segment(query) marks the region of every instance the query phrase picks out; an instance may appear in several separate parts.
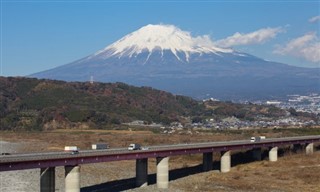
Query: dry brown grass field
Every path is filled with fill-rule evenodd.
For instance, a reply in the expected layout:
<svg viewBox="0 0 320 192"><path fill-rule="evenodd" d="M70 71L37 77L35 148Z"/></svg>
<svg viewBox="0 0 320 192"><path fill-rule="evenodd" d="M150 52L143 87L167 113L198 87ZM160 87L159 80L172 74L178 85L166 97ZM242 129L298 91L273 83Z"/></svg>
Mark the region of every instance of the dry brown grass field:
<svg viewBox="0 0 320 192"><path fill-rule="evenodd" d="M292 192L301 191L320 191L320 153L317 149L313 155L304 155L304 152L299 153L287 152L284 156L280 157L277 162L270 162L266 160L234 165L229 173L220 173L214 164L214 170L207 172L201 172L202 155L192 155L171 157L169 162L170 172L170 180L169 189L165 190L158 190L155 185L155 180L156 164L155 159L148 159L148 169L150 186L140 189L136 188L132 189L135 175L135 161L125 161L83 165L81 167L81 187L86 191L93 191L94 187L100 185L105 187L102 191L122 191L121 189L132 191L253 191L288 191ZM62 151L65 145L76 145L82 149L90 149L91 143L107 142L112 147L126 147L131 143L140 143L144 146L153 145L199 142L248 139L250 135L258 135L261 133L254 131L229 133L223 132L201 132L190 134L174 134L170 135L164 134L154 133L150 130L142 130L138 131L122 130L57 130L49 132L1 132L0 140L18 143L23 143L17 152ZM294 133L286 132L274 132L271 131L263 133L269 137L294 136ZM214 154L214 160L216 160L218 166L219 154ZM57 173L57 177L63 178L63 173ZM129 186L122 188L118 186L123 184Z"/></svg>

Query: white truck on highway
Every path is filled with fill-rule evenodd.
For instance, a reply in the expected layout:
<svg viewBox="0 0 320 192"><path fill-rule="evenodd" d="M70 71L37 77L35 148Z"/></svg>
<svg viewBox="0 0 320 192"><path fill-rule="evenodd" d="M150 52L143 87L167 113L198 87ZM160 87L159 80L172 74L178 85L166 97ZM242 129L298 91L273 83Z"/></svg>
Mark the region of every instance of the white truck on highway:
<svg viewBox="0 0 320 192"><path fill-rule="evenodd" d="M69 152L74 151L78 151L78 147L76 146L65 146L64 149L64 151L68 151Z"/></svg>
<svg viewBox="0 0 320 192"><path fill-rule="evenodd" d="M110 146L106 143L99 143L95 144L92 144L92 149L95 150L108 149L109 147Z"/></svg>
<svg viewBox="0 0 320 192"><path fill-rule="evenodd" d="M128 148L128 150L140 150L141 149L141 145L139 144L130 144Z"/></svg>
<svg viewBox="0 0 320 192"><path fill-rule="evenodd" d="M79 148L76 146L65 146L64 149L64 151L69 152L73 153L71 154L75 154L79 153Z"/></svg>
<svg viewBox="0 0 320 192"><path fill-rule="evenodd" d="M251 137L250 141L253 142L261 142L259 141L263 140L267 138L264 136L259 136L257 137Z"/></svg>

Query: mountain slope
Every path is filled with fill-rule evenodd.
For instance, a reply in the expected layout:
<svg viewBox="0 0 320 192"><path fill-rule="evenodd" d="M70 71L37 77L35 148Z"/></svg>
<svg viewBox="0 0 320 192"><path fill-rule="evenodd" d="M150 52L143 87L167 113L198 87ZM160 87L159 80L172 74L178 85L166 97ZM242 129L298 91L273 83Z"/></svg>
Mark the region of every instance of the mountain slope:
<svg viewBox="0 0 320 192"><path fill-rule="evenodd" d="M205 123L212 118L218 123L224 121L225 118L236 118L240 121L271 121L291 117L305 121L311 120L315 122L319 122L319 118L314 114L296 112L293 108L288 111L272 106L249 104L239 104L228 102L221 102L211 101L199 102L189 97L175 95L148 87L136 87L121 83L92 83L73 82L69 83L62 81L44 80L40 80L33 78L24 78L0 77L0 130L40 130L63 129L73 128L76 129L85 129L96 128L103 129L113 127L117 127L121 124L139 120L148 124L153 122L160 123L164 125L174 122L180 122L186 127L192 127L191 123Z"/></svg>
<svg viewBox="0 0 320 192"><path fill-rule="evenodd" d="M11 129L29 129L80 128L86 126L89 128L103 128L111 124L119 124L125 122L130 122L136 120L142 120L146 122L168 123L173 121L177 121L183 116L188 116L197 110L201 111L201 105L196 101L188 97L180 96L176 96L166 92L147 87L135 87L122 83L92 83L69 83L61 81L43 80L39 80L32 78L8 78L0 77L0 107L1 111L0 120L0 130Z"/></svg>
<svg viewBox="0 0 320 192"><path fill-rule="evenodd" d="M320 92L320 68L312 69L295 67L279 63L266 61L248 54L238 52L231 49L224 49L216 47L207 37L192 37L189 32L185 32L174 26L168 25L148 25L136 31L127 35L118 41L95 53L89 56L66 65L31 75L32 77L55 79L71 81L88 81L92 75L94 81L109 82L123 82L134 85L141 86L149 86L179 94L191 96L197 98L214 97L222 99L253 99L265 97L269 99L290 94L296 94L310 92Z"/></svg>

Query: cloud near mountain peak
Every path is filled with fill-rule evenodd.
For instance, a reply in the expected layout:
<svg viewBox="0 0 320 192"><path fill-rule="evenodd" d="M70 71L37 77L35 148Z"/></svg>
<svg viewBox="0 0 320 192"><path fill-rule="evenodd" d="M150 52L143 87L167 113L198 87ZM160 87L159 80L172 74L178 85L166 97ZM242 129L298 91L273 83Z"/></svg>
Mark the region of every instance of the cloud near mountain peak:
<svg viewBox="0 0 320 192"><path fill-rule="evenodd" d="M230 47L242 45L261 44L273 38L280 33L284 32L285 30L281 27L272 28L268 27L269 28L264 28L248 33L243 33L237 32L233 35L215 42L216 45L222 47Z"/></svg>
<svg viewBox="0 0 320 192"><path fill-rule="evenodd" d="M316 32L309 32L304 35L291 40L283 46L278 46L274 52L274 53L282 55L291 55L297 57L303 58L309 61L316 63L320 63L320 40Z"/></svg>

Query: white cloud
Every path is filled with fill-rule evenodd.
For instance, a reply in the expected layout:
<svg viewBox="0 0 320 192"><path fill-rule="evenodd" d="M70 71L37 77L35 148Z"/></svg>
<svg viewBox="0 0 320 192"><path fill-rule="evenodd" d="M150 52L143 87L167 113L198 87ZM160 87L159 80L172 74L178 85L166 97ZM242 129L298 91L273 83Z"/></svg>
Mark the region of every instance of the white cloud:
<svg viewBox="0 0 320 192"><path fill-rule="evenodd" d="M261 44L265 42L270 39L274 38L278 33L284 32L284 30L280 27L276 27L278 28L266 28L260 29L256 31L250 33L244 34L242 34L238 32L231 36L221 40L219 40L215 42L217 46L224 47L230 47L240 45L259 44Z"/></svg>
<svg viewBox="0 0 320 192"><path fill-rule="evenodd" d="M307 60L307 61L316 62L314 63L320 62L320 40L316 33L315 32L311 32L304 35L300 37L293 39L286 44L285 46L278 46L274 52L275 53L283 55L290 55L303 58Z"/></svg>
<svg viewBox="0 0 320 192"><path fill-rule="evenodd" d="M196 44L208 46L213 46L214 44L211 39L209 35L204 35L202 36L197 36L193 38L194 42L196 42Z"/></svg>
<svg viewBox="0 0 320 192"><path fill-rule="evenodd" d="M309 21L310 23L314 23L320 21L320 15L313 17L309 19Z"/></svg>

